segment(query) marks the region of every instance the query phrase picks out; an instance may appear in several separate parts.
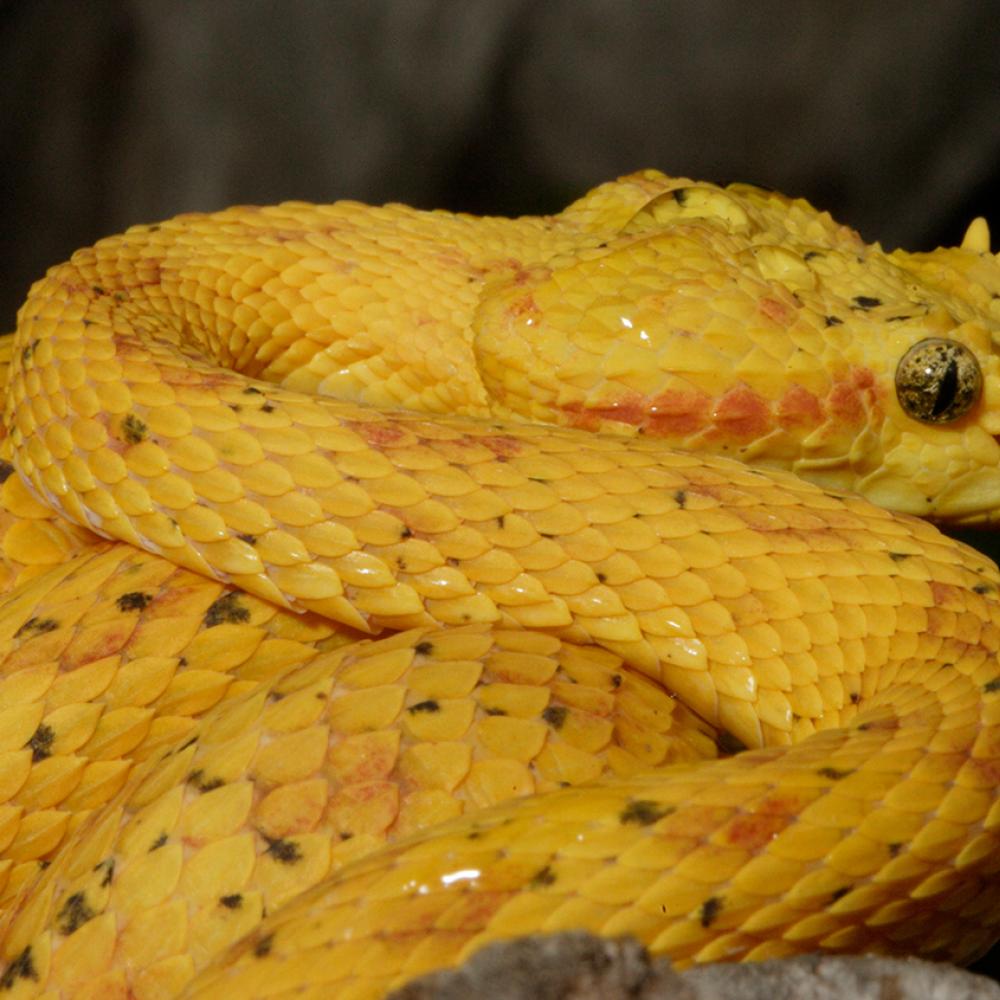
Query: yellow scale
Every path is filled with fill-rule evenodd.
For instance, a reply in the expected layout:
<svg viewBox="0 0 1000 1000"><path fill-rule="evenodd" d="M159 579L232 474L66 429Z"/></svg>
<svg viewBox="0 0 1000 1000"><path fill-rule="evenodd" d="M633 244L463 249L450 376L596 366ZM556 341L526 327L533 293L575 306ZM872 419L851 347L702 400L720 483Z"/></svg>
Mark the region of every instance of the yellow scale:
<svg viewBox="0 0 1000 1000"><path fill-rule="evenodd" d="M632 935L679 964L778 957L811 950L911 952L966 962L993 944L1000 912L987 891L999 866L1000 574L988 560L907 513L963 524L994 522L1000 505L999 265L979 220L958 249L888 254L804 203L739 184L725 189L647 171L599 187L557 216L506 220L349 203L241 208L138 227L79 252L35 285L7 343L0 574L0 993L15 997L377 996L426 970L454 964L491 939L571 928Z"/></svg>

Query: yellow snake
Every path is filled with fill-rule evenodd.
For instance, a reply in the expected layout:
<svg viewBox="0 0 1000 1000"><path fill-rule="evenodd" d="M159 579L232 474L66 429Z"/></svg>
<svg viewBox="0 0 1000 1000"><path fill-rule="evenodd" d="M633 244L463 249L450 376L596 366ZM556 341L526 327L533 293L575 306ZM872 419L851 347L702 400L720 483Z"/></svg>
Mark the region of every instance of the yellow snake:
<svg viewBox="0 0 1000 1000"><path fill-rule="evenodd" d="M1 532L7 567L0 613L0 997L375 997L425 970L454 964L489 940L571 927L634 936L679 964L758 959L814 950L910 952L967 962L1000 937L995 889L1000 862L1000 573L987 559L909 513L957 523L991 523L1000 509L1000 265L978 220L960 247L923 254L887 253L803 202L738 184L725 189L647 171L599 187L556 216L508 220L347 203L241 208L138 227L79 252L34 285L8 344Z"/></svg>

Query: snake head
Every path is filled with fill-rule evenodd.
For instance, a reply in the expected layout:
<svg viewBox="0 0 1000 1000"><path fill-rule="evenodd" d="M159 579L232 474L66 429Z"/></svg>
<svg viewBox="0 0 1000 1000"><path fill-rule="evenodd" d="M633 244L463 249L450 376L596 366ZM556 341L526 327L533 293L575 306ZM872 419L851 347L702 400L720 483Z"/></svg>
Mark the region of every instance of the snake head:
<svg viewBox="0 0 1000 1000"><path fill-rule="evenodd" d="M861 480L860 489L872 499L894 509L919 514L954 525L990 525L1000 520L1000 256L990 253L988 228L983 218L973 221L961 246L917 254L895 251L889 259L913 281L913 289L934 306L928 314L928 328L936 318L940 333L929 332L908 346L896 363L883 446L884 463Z"/></svg>
<svg viewBox="0 0 1000 1000"><path fill-rule="evenodd" d="M646 173L622 180L617 210L615 184L602 186L555 219L577 228L571 248L507 281L486 286L474 323L474 351L495 414L652 439L662 445L729 455L759 465L789 469L830 489L858 492L891 509L957 523L1000 520L1000 263L989 251L985 223L975 222L962 246L922 254L888 253L804 202L740 183L724 188Z"/></svg>

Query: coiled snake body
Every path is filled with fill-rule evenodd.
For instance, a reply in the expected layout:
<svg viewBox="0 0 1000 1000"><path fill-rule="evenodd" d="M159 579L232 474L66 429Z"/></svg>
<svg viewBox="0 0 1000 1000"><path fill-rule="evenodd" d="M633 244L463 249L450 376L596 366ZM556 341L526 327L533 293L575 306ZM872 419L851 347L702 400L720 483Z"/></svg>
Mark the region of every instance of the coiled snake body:
<svg viewBox="0 0 1000 1000"><path fill-rule="evenodd" d="M557 216L504 221L348 203L234 209L135 228L80 252L33 287L8 347L3 534L7 592L0 609L0 876L3 880L0 996L370 996L464 956L491 939L571 927L635 936L680 964L781 956L812 950L910 952L967 961L998 937L993 887L1000 864L1000 573L987 559L909 513L962 523L991 522L1000 506L999 265L978 222L961 247L919 255L884 252L805 204L741 185L725 189L645 172L600 187Z"/></svg>

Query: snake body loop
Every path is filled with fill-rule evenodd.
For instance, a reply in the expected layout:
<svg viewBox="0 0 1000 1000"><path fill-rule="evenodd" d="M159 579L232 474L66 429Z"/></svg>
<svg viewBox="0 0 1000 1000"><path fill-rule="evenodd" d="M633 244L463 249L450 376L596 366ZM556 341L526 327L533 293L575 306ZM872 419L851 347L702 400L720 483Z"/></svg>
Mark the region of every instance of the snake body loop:
<svg viewBox="0 0 1000 1000"><path fill-rule="evenodd" d="M79 252L33 286L8 353L3 537L9 563L0 613L0 707L12 726L0 822L3 991L19 996L191 996L378 995L427 969L450 965L493 938L572 928L633 935L680 963L771 958L812 950L910 952L967 961L994 942L1000 911L991 901L1000 837L1000 573L987 559L907 514L988 523L1000 506L997 332L1000 265L979 243L926 255L887 254L803 203L738 185L723 189L646 172L598 188L557 216L506 221L347 203L235 209L134 228ZM899 366L931 343L939 364Z"/></svg>

